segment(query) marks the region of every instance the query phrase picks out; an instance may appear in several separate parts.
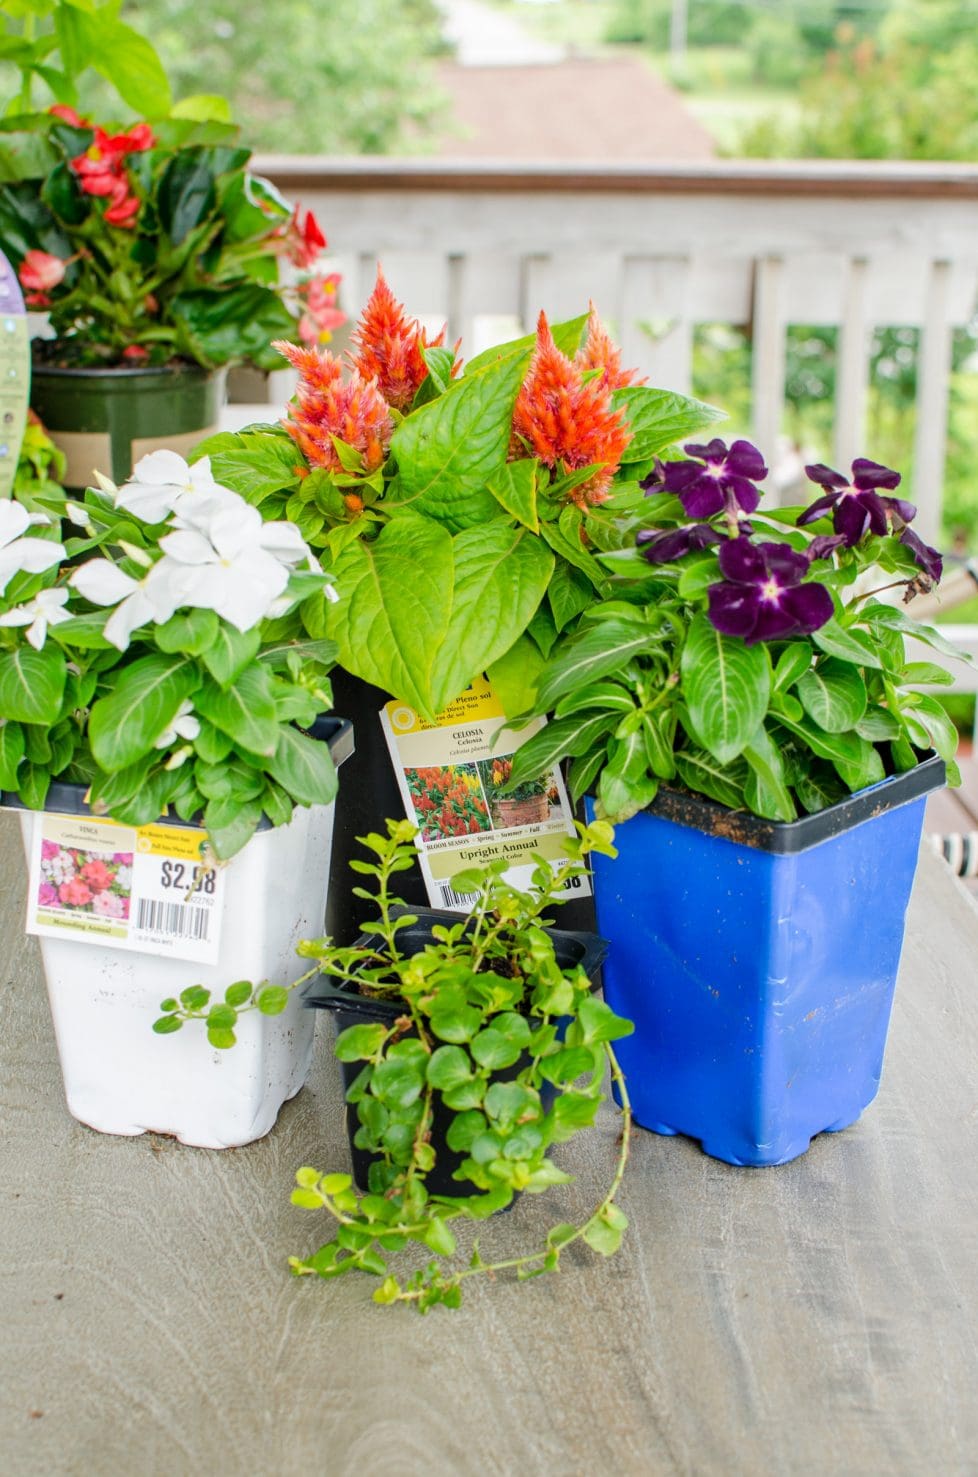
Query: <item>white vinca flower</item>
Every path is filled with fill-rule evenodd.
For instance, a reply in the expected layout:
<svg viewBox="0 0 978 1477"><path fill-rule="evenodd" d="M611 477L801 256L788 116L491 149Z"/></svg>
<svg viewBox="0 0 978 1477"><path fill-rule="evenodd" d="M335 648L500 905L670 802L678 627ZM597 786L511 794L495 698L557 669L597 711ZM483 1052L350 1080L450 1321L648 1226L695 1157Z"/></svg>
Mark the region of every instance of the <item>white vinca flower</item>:
<svg viewBox="0 0 978 1477"><path fill-rule="evenodd" d="M69 597L69 591L63 587L44 589L31 601L24 605L18 606L0 616L0 626L27 626L26 640L39 651L43 648L49 625L55 625L71 618L71 613L63 608Z"/></svg>
<svg viewBox="0 0 978 1477"><path fill-rule="evenodd" d="M50 520L43 514L31 514L18 502L0 500L0 594L4 591L12 577L19 572L40 573L61 562L67 555L62 543L22 536L32 524L49 524Z"/></svg>
<svg viewBox="0 0 978 1477"><path fill-rule="evenodd" d="M116 504L150 524L161 522L172 512L191 512L194 507L205 502L229 506L239 501L238 495L218 484L213 476L209 457L204 457L192 466L175 452L163 449L149 454L138 461L131 477L115 494Z"/></svg>
<svg viewBox="0 0 978 1477"><path fill-rule="evenodd" d="M240 507L212 509L205 518L202 513L197 528L180 528L159 540L166 556L156 570L169 566L166 575L182 588L182 603L193 607L211 609L241 631L249 630L273 610L288 584L290 567L311 555L294 524L263 522L257 509L239 499Z"/></svg>
<svg viewBox="0 0 978 1477"><path fill-rule="evenodd" d="M179 737L189 740L195 739L200 731L200 720L194 715L192 701L187 699L181 705L171 722L154 742L154 748L161 749L169 747Z"/></svg>
<svg viewBox="0 0 978 1477"><path fill-rule="evenodd" d="M179 590L163 569L165 560L155 565L140 582L126 574L108 559L94 559L79 567L71 577L70 583L86 599L96 605L117 607L106 622L103 633L108 641L122 651L127 650L133 630L148 622L163 622L169 619L181 603Z"/></svg>

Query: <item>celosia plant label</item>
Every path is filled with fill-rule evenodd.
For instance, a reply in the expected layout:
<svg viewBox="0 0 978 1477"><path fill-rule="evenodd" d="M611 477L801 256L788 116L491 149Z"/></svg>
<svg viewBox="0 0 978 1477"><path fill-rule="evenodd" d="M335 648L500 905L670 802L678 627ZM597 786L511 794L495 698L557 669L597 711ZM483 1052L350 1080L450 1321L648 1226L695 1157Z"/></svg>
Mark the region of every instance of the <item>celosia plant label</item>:
<svg viewBox="0 0 978 1477"><path fill-rule="evenodd" d="M224 870L209 864L202 848L207 833L193 828L155 824L136 829L88 816L51 814L36 817L29 861L27 933L56 938L72 937L82 942L208 964L218 962L225 875Z"/></svg>
<svg viewBox="0 0 978 1477"><path fill-rule="evenodd" d="M523 736L502 728L505 712L486 679L481 677L430 723L406 703L392 700L382 711L381 719L408 817L420 828L416 843L430 903L437 908L466 911L472 900L453 884L457 872L501 860L507 864L506 879L515 887L529 886L536 859L542 857L556 868L565 858L564 841L574 834L572 813L561 774L557 769L513 793L509 792L510 757ZM587 877L575 877L573 897L590 894ZM545 726L539 719L529 732Z"/></svg>

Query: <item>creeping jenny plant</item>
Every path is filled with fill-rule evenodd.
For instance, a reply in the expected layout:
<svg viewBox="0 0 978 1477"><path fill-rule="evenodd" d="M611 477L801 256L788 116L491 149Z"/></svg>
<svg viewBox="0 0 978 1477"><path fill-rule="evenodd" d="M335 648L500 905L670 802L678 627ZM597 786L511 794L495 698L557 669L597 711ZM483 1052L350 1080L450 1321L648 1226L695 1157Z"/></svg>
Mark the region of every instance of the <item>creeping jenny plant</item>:
<svg viewBox="0 0 978 1477"><path fill-rule="evenodd" d="M358 945L340 948L325 939L303 943L298 952L316 962L305 979L320 974L364 996L397 1004L388 1021L354 1025L338 1034L335 1049L340 1061L364 1064L346 1095L357 1114L356 1146L371 1154L368 1193L357 1192L349 1173L299 1169L293 1203L326 1213L333 1223L331 1238L310 1257L290 1259L294 1273L331 1279L357 1269L381 1279L374 1301L413 1303L422 1313L437 1304L458 1306L464 1282L476 1274L513 1270L522 1279L558 1269L563 1250L580 1241L604 1256L616 1251L627 1220L614 1201L625 1169L631 1110L611 1043L633 1028L596 997L582 967L561 967L544 916L559 889L582 873L581 860L594 850L615 856L611 827L598 821L567 843L569 859L556 869L539 857L530 891L518 891L504 880L505 862L465 872L458 884L478 897L467 916L434 925L429 943L417 953L401 947L401 935L419 920L395 906L390 887L395 874L413 863L415 828L405 821L387 821L387 834L360 838L376 859L352 865L373 879L378 916ZM573 1179L551 1156L552 1149L592 1125L602 1100L604 1071L609 1066L624 1107L621 1139L610 1186L580 1223L553 1225L532 1251L492 1261L474 1245L465 1262L450 1262L458 1246L450 1222L461 1219L482 1220L511 1204L516 1192L539 1194ZM275 1013L284 1006L284 988L239 982L215 1006L202 988L163 1003L162 1033L202 1016L215 1045L233 1044L233 1023L244 1009ZM446 1154L458 1157L458 1193L433 1193L427 1178ZM412 1246L434 1255L404 1274L388 1259ZM448 1129L432 1133L437 1113Z"/></svg>

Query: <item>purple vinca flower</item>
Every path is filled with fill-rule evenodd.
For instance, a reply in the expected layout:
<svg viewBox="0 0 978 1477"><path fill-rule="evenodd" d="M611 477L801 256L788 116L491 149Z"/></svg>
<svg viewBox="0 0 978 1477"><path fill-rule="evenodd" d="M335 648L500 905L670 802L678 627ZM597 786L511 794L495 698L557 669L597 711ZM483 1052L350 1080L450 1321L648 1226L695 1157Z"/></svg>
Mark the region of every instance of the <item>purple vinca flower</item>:
<svg viewBox="0 0 978 1477"><path fill-rule="evenodd" d="M902 499L881 497L878 489L892 489L899 485L901 478L899 473L867 459L859 458L852 463L851 482L842 474L823 464L807 465L805 471L809 479L828 490L797 518L800 525L808 524L831 511L836 533L844 537L849 548L857 544L867 531L883 537L888 533L888 520L892 518L901 528L917 515L914 505Z"/></svg>
<svg viewBox="0 0 978 1477"><path fill-rule="evenodd" d="M700 550L722 541L721 534L708 524L701 523L673 529L661 530L641 530L637 535L637 541L645 558L652 564L669 563L691 552Z"/></svg>
<svg viewBox="0 0 978 1477"><path fill-rule="evenodd" d="M828 591L821 583L801 583L809 568L809 557L782 543L766 542L755 544L742 537L724 542L717 557L725 581L708 587L709 619L722 634L743 637L747 644L808 633L824 625L833 616L833 603Z"/></svg>
<svg viewBox="0 0 978 1477"><path fill-rule="evenodd" d="M722 511L752 513L759 503L760 494L754 483L767 476L767 468L758 449L745 440L736 440L729 449L721 439L715 438L705 445L689 444L683 448L690 456L700 459L665 463L663 490L678 496L687 515L696 518L708 518Z"/></svg>
<svg viewBox="0 0 978 1477"><path fill-rule="evenodd" d="M841 547L848 547L848 542L843 534L822 534L813 538L807 549L807 554L810 562L820 559L827 559Z"/></svg>
<svg viewBox="0 0 978 1477"><path fill-rule="evenodd" d="M939 582L943 573L943 559L938 551L925 543L912 529L905 528L900 535L899 542L909 549L915 560L930 580L935 584Z"/></svg>

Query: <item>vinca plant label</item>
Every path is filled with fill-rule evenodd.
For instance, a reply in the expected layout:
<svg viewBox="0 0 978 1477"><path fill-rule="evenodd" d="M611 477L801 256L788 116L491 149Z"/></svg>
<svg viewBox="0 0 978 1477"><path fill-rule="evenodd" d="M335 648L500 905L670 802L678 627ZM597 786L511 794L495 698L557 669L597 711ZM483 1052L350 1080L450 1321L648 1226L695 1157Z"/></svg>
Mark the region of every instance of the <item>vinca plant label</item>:
<svg viewBox="0 0 978 1477"><path fill-rule="evenodd" d="M30 851L27 932L44 937L65 938L168 958L212 965L218 961L226 869L212 864L203 846L207 833L191 827L156 824L133 828L97 818L50 813L38 819Z"/></svg>
<svg viewBox="0 0 978 1477"><path fill-rule="evenodd" d="M512 755L522 738L503 726L506 713L488 681L482 676L430 722L405 702L392 700L382 710L381 719L408 818L418 827L416 846L431 906L466 912L472 899L454 886L454 877L465 869L505 861L507 880L515 887L527 887L537 859L543 858L556 868L565 859L564 841L575 834L572 813L562 776L558 768L513 791L509 785ZM575 898L591 894L587 876L574 878ZM530 732L544 727L538 719Z"/></svg>

